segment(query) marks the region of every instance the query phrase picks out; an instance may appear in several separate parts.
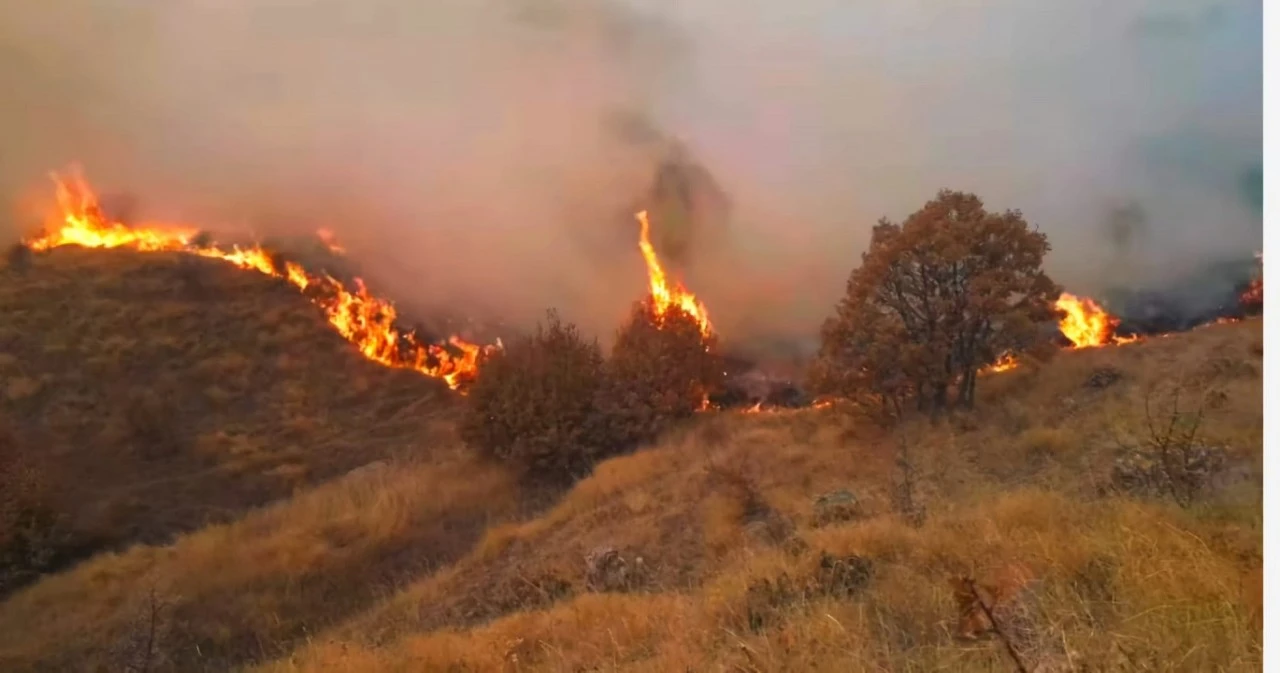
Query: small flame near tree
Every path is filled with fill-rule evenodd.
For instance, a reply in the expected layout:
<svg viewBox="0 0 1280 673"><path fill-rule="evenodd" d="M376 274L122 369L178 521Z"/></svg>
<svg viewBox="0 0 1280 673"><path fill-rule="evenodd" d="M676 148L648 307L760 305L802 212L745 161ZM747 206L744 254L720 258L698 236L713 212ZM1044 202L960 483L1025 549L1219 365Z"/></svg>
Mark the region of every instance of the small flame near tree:
<svg viewBox="0 0 1280 673"><path fill-rule="evenodd" d="M77 170L67 175L54 174L58 212L41 235L24 242L35 252L71 245L93 248L125 248L145 252L179 252L222 261L237 267L284 280L309 297L323 312L330 326L358 349L364 357L387 367L410 370L444 381L455 390L474 375L481 355L501 346L471 344L455 336L442 343L424 343L411 331L397 329L397 312L392 302L372 295L360 279L354 279L352 288L328 274L312 274L295 262L276 263L271 254L259 246L226 248L200 242L195 228L167 225L132 226L107 219L93 190ZM322 229L317 235L332 252L342 252L331 232Z"/></svg>
<svg viewBox="0 0 1280 673"><path fill-rule="evenodd" d="M1058 325L1059 332L1071 343L1070 349L1074 350L1112 345L1123 345L1140 341L1140 336L1119 336L1114 332L1120 322L1119 318L1111 315L1091 298L1078 296L1063 292L1055 302L1055 307L1062 316ZM1005 353L1000 356L997 361L983 369L981 373L986 374L1001 373L1015 368L1020 364L1015 356Z"/></svg>

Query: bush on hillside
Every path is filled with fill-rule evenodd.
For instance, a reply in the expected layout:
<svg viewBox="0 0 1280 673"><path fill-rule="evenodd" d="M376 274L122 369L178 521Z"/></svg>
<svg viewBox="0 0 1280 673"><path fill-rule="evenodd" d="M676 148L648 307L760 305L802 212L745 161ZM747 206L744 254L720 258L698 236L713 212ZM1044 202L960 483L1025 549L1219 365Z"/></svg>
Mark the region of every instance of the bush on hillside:
<svg viewBox="0 0 1280 673"><path fill-rule="evenodd" d="M653 439L677 422L689 418L702 407L708 398L721 390L725 379L723 365L716 351L714 338L703 334L696 319L673 306L660 314L649 301L635 303L629 321L619 330L607 367L607 376L597 405L601 413L599 421L609 426L602 433L612 440L615 448L630 448Z"/></svg>
<svg viewBox="0 0 1280 673"><path fill-rule="evenodd" d="M562 480L584 472L600 454L605 439L591 434L602 427L594 419L594 407L604 376L603 356L597 343L585 339L572 324L562 322L554 312L549 312L545 323L538 326L532 334L512 340L505 348L485 357L480 364L478 375L468 394L466 410L459 427L463 440L487 456L511 463L532 477Z"/></svg>
<svg viewBox="0 0 1280 673"><path fill-rule="evenodd" d="M40 468L28 449L21 444L16 436L0 425L0 595L33 579L48 568L54 560L57 516L51 504L52 489L45 470Z"/></svg>
<svg viewBox="0 0 1280 673"><path fill-rule="evenodd" d="M1046 235L1033 230L1018 211L988 212L976 195L944 190L899 225L883 219L873 230L870 248L849 277L846 294L822 329L822 346L813 378L818 391L857 399L870 397L897 416L908 398L920 410L936 412L957 405L972 407L979 372L1006 356L1048 357L1053 351L1043 325L1054 320L1054 303L1061 289L1042 271L1043 258L1050 248Z"/></svg>

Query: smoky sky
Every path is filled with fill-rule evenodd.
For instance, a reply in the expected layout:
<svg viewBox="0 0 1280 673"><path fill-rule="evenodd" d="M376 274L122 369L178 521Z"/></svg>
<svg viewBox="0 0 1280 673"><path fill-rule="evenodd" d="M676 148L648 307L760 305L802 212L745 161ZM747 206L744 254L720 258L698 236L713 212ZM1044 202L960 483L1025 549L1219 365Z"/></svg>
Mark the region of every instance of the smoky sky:
<svg viewBox="0 0 1280 673"><path fill-rule="evenodd" d="M688 281L727 338L810 335L833 304L879 216L901 220L943 187L976 192L994 209L1016 208L1051 238L1050 272L1073 292L1160 282L1200 265L1253 252L1261 246L1261 0L914 0L750 2L739 0L238 0L48 0L0 5L0 191L16 205L6 229L17 231L32 224L28 195L46 189L45 174L75 161L100 188L135 192L148 216L261 235L332 228L378 286L409 307L454 306L528 322L553 305L595 334L607 335L646 288L631 211L651 182L664 139L677 139L713 174L733 203L729 232L691 264Z"/></svg>

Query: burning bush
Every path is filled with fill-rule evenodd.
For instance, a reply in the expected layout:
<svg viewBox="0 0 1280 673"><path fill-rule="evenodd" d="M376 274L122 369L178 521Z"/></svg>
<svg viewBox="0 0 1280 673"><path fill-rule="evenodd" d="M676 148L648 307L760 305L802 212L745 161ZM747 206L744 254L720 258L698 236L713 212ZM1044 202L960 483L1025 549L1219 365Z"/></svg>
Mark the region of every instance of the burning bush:
<svg viewBox="0 0 1280 673"><path fill-rule="evenodd" d="M464 441L488 456L513 463L531 476L560 480L585 471L599 454L603 442L590 434L599 428L594 407L604 376L603 356L597 343L587 341L573 325L561 322L555 312L549 312L545 324L540 324L531 335L515 339L503 349L482 358L481 373L469 393L467 408L459 428Z"/></svg>
<svg viewBox="0 0 1280 673"><path fill-rule="evenodd" d="M608 429L602 433L612 440L615 450L624 449L652 439L676 422L691 416L723 385L724 375L713 337L705 335L697 318L674 304L659 312L651 301L637 303L628 322L618 333L607 368L607 379L597 403Z"/></svg>
<svg viewBox="0 0 1280 673"><path fill-rule="evenodd" d="M1050 246L1045 235L1030 229L1020 212L989 213L975 195L944 190L900 225L883 219L874 229L870 248L848 280L847 293L823 328L821 351L813 379L818 391L850 396L870 395L894 410L910 396L922 410L939 410L950 406L949 392L955 390L954 400L964 406L973 405L978 372L1002 359L1023 354L1046 355L1053 352L1040 325L1054 319L1054 303L1061 291L1040 268Z"/></svg>

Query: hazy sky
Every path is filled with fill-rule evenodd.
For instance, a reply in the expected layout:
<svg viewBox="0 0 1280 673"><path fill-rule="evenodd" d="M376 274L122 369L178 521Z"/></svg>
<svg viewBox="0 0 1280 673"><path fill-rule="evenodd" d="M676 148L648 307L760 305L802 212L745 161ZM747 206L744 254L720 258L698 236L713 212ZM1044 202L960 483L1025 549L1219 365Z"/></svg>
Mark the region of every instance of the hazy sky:
<svg viewBox="0 0 1280 673"><path fill-rule="evenodd" d="M645 288L628 211L653 175L656 148L621 133L619 118L638 116L688 144L735 200L730 239L696 263L690 279L725 335L810 334L837 297L878 216L901 219L943 187L975 191L993 208L1018 208L1052 238L1050 271L1069 288L1088 294L1113 283L1140 283L1261 247L1261 212L1251 194L1261 167L1261 0L911 0L750 2L743 0L110 0L47 0L0 4L0 153L0 193L17 199L44 188L44 173L78 159L96 184L136 191L151 215L268 232L333 228L368 267L373 281L407 304L476 302L520 322L554 305L595 332L608 332ZM1111 213L1136 205L1144 223L1127 248L1117 245Z"/></svg>

